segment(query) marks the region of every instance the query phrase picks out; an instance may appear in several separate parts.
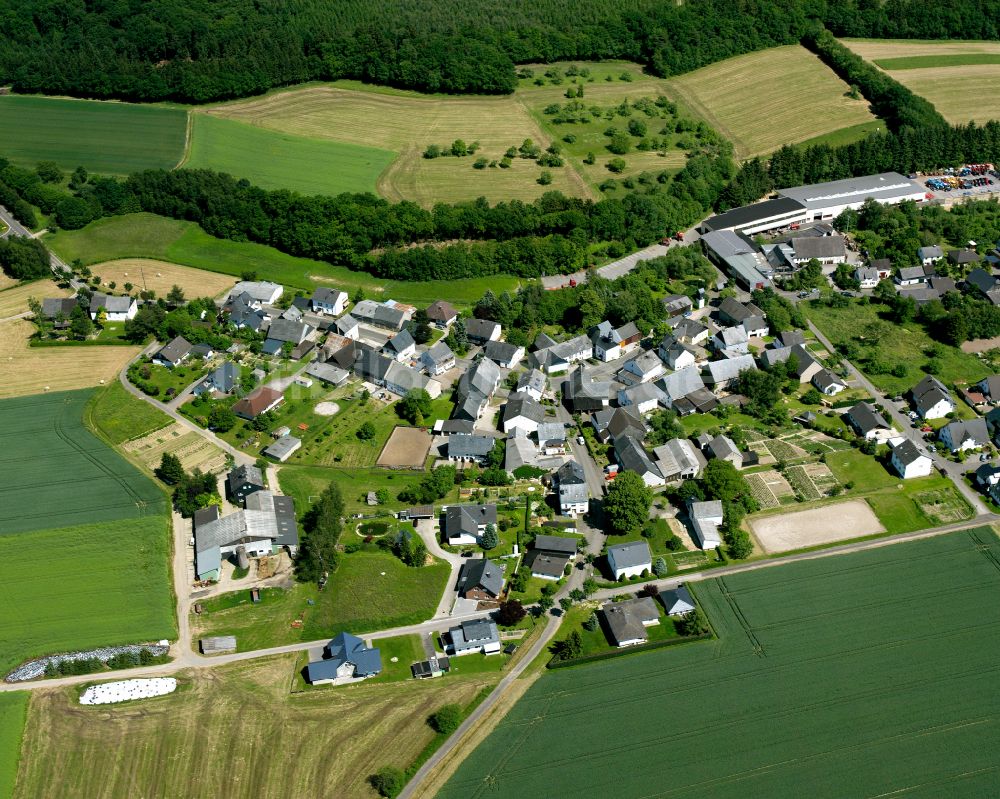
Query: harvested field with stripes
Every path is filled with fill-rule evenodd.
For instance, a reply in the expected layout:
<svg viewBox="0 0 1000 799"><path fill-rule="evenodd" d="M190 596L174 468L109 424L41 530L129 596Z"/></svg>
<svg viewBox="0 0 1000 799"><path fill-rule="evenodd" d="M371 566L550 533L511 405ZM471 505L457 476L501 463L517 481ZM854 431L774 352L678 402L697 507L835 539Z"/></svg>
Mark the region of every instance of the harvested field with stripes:
<svg viewBox="0 0 1000 799"><path fill-rule="evenodd" d="M72 293L67 289L61 289L52 280L41 280L19 285L12 281L5 287L0 283L0 320L29 311L28 301L32 296L40 301L46 297L68 297ZM4 276L0 273L0 281L5 280Z"/></svg>
<svg viewBox="0 0 1000 799"><path fill-rule="evenodd" d="M814 55L799 45L791 45L732 58L669 80L667 93L675 92L688 107L704 118L724 137L732 141L740 158L769 153L785 144L805 141L827 133L873 121L867 102L846 97L849 87Z"/></svg>
<svg viewBox="0 0 1000 799"><path fill-rule="evenodd" d="M128 283L133 284L135 292L141 289L155 291L157 297L165 297L174 285L180 286L188 300L200 297L216 297L233 287L236 281L234 277L159 260L142 258L128 258L95 264L91 268L93 274L99 276L105 285L114 280L119 288Z"/></svg>
<svg viewBox="0 0 1000 799"><path fill-rule="evenodd" d="M737 799L754 796L788 799L819 790L821 796L990 796L1000 775L995 752L1000 744L1000 695L994 688L1000 668L1000 543L988 527L920 541L770 568L693 584L694 592L719 638L551 672L542 676L442 787L438 799L501 796L614 796L618 798Z"/></svg>
<svg viewBox="0 0 1000 799"><path fill-rule="evenodd" d="M0 361L4 370L4 380L0 382L0 398L14 397L90 387L115 380L122 367L140 351L140 347L112 345L65 346L51 347L29 347L29 339L36 329L30 321L21 319L0 323Z"/></svg>

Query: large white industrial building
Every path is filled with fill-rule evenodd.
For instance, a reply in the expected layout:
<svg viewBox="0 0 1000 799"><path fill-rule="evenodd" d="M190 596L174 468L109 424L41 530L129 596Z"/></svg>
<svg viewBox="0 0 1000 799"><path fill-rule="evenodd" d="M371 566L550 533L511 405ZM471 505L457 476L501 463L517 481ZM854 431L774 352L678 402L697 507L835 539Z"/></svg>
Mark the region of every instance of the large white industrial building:
<svg viewBox="0 0 1000 799"><path fill-rule="evenodd" d="M779 190L777 198L731 210L705 220L700 228L703 233L726 230L749 235L803 223L833 219L845 210L860 208L866 200L873 199L883 204L895 204L909 200L920 202L926 198L926 189L895 171L879 174Z"/></svg>

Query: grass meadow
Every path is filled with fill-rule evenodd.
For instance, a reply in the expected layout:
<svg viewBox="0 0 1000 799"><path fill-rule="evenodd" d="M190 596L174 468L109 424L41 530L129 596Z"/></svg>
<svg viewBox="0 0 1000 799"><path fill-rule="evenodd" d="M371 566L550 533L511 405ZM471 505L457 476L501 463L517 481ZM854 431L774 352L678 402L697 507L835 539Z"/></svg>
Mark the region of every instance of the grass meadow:
<svg viewBox="0 0 1000 799"><path fill-rule="evenodd" d="M437 680L366 684L289 693L297 660L295 654L181 674L181 689L168 696L119 707L83 708L71 690L48 689L34 693L25 734L25 748L33 754L22 763L15 799L71 795L99 799L118 799L125 796L189 797L209 795L266 799L301 796L371 799L376 795L367 783L368 775L389 764L404 770L436 736L425 719L446 703L468 704L501 676L494 673L453 675Z"/></svg>
<svg viewBox="0 0 1000 799"><path fill-rule="evenodd" d="M798 797L809 791L825 796L989 795L998 779L995 751L1000 742L1000 697L994 689L1000 654L1000 607L992 599L1000 588L1000 542L988 527L926 540L755 571L695 584L695 592L719 639L548 673L535 683L502 722L461 765L437 796L444 799L482 795L568 797L585 795L621 797Z"/></svg>
<svg viewBox="0 0 1000 799"><path fill-rule="evenodd" d="M337 194L345 192L375 192L378 177L396 156L393 151L357 143L339 142L324 138L311 138L273 130L207 114L194 113L192 117L192 136L190 148L184 166L190 168L208 168L245 178L266 189L289 189L308 194Z"/></svg>
<svg viewBox="0 0 1000 799"><path fill-rule="evenodd" d="M445 296L458 307L474 305L488 288L496 292L515 289L520 282L516 277L504 275L448 281L427 281L417 282L381 280L362 272L351 271L345 267L288 255L265 245L219 239L206 234L198 224L142 213L103 218L78 231L62 231L46 237L46 244L68 262L78 258L89 264L126 258L155 259L239 278L245 271L255 271L260 279L268 279L308 293L317 285L340 288L352 294L361 287L370 298L392 298L420 305L427 305Z"/></svg>
<svg viewBox="0 0 1000 799"><path fill-rule="evenodd" d="M296 584L288 589L266 589L259 604L250 604L248 591L239 591L204 600L202 614L192 616L192 634L195 639L210 635L235 635L241 651L330 637L341 631L365 633L426 621L433 616L447 583L451 568L443 561L417 568L407 566L392 554L376 551L363 551L345 555L322 592L313 584ZM303 624L294 628L291 623L299 619Z"/></svg>
<svg viewBox="0 0 1000 799"><path fill-rule="evenodd" d="M981 123L1000 116L1000 102L997 98L996 87L1000 79L1000 43L993 41L920 41L844 39L843 43L852 50L878 66L915 93L928 99L950 123L961 124L973 121Z"/></svg>
<svg viewBox="0 0 1000 799"><path fill-rule="evenodd" d="M149 403L134 396L125 389L118 380L106 387L96 390L85 408L85 419L91 428L113 445L117 445L135 438L139 438L167 426L172 421L169 417Z"/></svg>
<svg viewBox="0 0 1000 799"><path fill-rule="evenodd" d="M0 694L0 799L10 799L13 795L17 775L21 744L26 718L29 696L28 692L9 692Z"/></svg>
<svg viewBox="0 0 1000 799"><path fill-rule="evenodd" d="M769 153L783 145L800 142L874 120L864 99L854 100L845 95L850 88L814 55L798 44L735 57L669 80L667 94L676 93L687 107L705 119L724 137L732 141L740 158Z"/></svg>
<svg viewBox="0 0 1000 799"><path fill-rule="evenodd" d="M3 155L15 163L32 168L40 161L54 161L67 172L81 165L91 172L123 176L138 170L157 168L172 169L182 159L185 146L187 113L181 109L123 103L8 95L0 97L0 139L3 143Z"/></svg>

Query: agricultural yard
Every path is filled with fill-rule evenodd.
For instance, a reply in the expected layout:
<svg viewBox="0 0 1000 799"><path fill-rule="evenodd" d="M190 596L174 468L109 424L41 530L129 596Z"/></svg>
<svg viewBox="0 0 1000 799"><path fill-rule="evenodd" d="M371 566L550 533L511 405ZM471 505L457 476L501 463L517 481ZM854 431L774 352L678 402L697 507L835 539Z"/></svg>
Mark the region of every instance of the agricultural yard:
<svg viewBox="0 0 1000 799"><path fill-rule="evenodd" d="M176 284L183 290L187 299L199 297L217 297L232 288L235 282L234 277L153 259L129 258L99 263L92 266L92 274L100 277L104 286L114 281L120 291L128 282L134 285L133 291L153 291L157 297L165 297Z"/></svg>
<svg viewBox="0 0 1000 799"><path fill-rule="evenodd" d="M0 401L0 447L6 456L0 464L0 529L6 534L139 517L162 518L165 507L164 497L159 488L83 426L82 415L92 392L76 391Z"/></svg>
<svg viewBox="0 0 1000 799"><path fill-rule="evenodd" d="M79 707L74 690L40 690L32 699L24 743L34 755L23 762L15 797L19 799L73 794L98 799L114 799L127 795L175 797L217 795L278 799L290 795L369 799L374 795L366 777L386 764L406 769L435 735L425 719L445 703L469 704L482 690L496 682L497 674L452 675L443 680L377 683L288 694L297 657L286 656L181 674L182 689L167 697L143 701L140 713L134 706ZM281 753L281 757L257 757L251 753Z"/></svg>
<svg viewBox="0 0 1000 799"><path fill-rule="evenodd" d="M810 320L837 346L846 342L852 342L860 347L860 357L852 359L880 390L893 394L903 394L914 386L925 374L924 366L933 354L941 369L936 376L947 385L953 385L957 381L974 383L991 373L988 368L978 357L963 352L958 348L933 341L921 327L915 323L897 324L880 319L877 306L854 303L843 309L828 307L815 302L800 304ZM906 367L906 373L902 378L889 374L889 368L899 365ZM871 360L884 367L884 373L879 373L871 368Z"/></svg>
<svg viewBox="0 0 1000 799"><path fill-rule="evenodd" d="M888 795L905 791L930 795L989 795L997 783L996 747L1000 744L1000 698L993 689L1000 652L1000 607L991 599L1000 588L1000 543L989 528L981 528L922 541L756 571L697 584L696 593L719 639L548 673L534 684L496 729L460 766L437 796L446 799L475 795L571 797L583 793L633 799L652 796L713 797L798 797L820 785L823 796ZM669 780L664 780L663 753L670 752ZM752 711L733 715L733 708L744 707L752 696ZM595 707L614 708L594 723ZM715 740L727 740L726 747L704 746Z"/></svg>
<svg viewBox="0 0 1000 799"><path fill-rule="evenodd" d="M308 293L317 285L341 288L351 294L360 288L370 297L392 298L425 306L445 296L458 307L473 305L489 287L497 292L515 289L520 282L516 277L503 275L447 281L429 281L417 282L380 280L362 272L351 271L345 267L288 255L265 245L219 239L207 234L197 224L143 213L104 218L75 231L61 231L45 237L46 244L68 263L79 258L85 265L129 258L154 259L239 278L245 271L253 271L262 279L268 279Z"/></svg>
<svg viewBox="0 0 1000 799"><path fill-rule="evenodd" d="M84 418L86 423L93 431L113 445L144 436L170 424L170 417L160 411L151 404L132 395L117 380L103 388L95 390L85 409Z"/></svg>
<svg viewBox="0 0 1000 799"><path fill-rule="evenodd" d="M0 618L0 677L25 660L42 655L108 645L146 642L177 637L168 563L170 552L169 517L161 513L143 518L114 518L91 524L0 535L0 575L5 611ZM48 507L54 507L58 501L52 498Z"/></svg>
<svg viewBox="0 0 1000 799"><path fill-rule="evenodd" d="M590 192L570 167L554 168L552 186L542 186L535 182L542 170L533 162L516 158L510 169L490 168L475 171L472 164L479 156L498 161L507 149L529 139L544 147L550 143L524 106L515 97L458 97L426 96L413 92L379 89L371 90L358 84L344 82L278 91L263 97L212 106L206 113L321 142L342 142L392 151L399 154L378 181L379 194L391 200L408 199L427 206L439 201L473 200L483 195L491 201L515 199L532 200L549 189L588 196ZM422 154L429 144L449 146L455 139L480 143L480 150L473 156L425 159Z"/></svg>
<svg viewBox="0 0 1000 799"><path fill-rule="evenodd" d="M928 99L948 121L954 124L963 124L972 120L980 123L1000 117L1000 105L995 90L1000 77L1000 43L993 42L861 40L844 39L843 43L852 50L878 66L915 93Z"/></svg>
<svg viewBox="0 0 1000 799"><path fill-rule="evenodd" d="M678 95L683 104L702 117L725 138L733 142L739 159L768 153L786 144L795 143L873 121L867 102L846 97L849 87L814 55L798 44L735 57L669 80L665 93Z"/></svg>
<svg viewBox="0 0 1000 799"><path fill-rule="evenodd" d="M246 590L205 600L203 614L192 616L192 634L195 640L205 635L233 634L237 637L238 649L242 651L331 637L341 630L364 633L426 621L433 616L446 585L451 568L440 560L421 567L408 567L393 555L380 551L369 545L371 549L344 555L322 593L312 584L294 584L287 588L265 589L260 604L251 604Z"/></svg>
<svg viewBox="0 0 1000 799"><path fill-rule="evenodd" d="M225 453L201 435L175 422L167 427L153 432L145 436L129 441L122 446L123 451L142 462L150 471L158 466L163 455L168 453L178 457L185 470L190 471L196 468L204 472L217 472L225 467L226 461Z"/></svg>
<svg viewBox="0 0 1000 799"><path fill-rule="evenodd" d="M68 172L81 165L91 172L114 175L125 175L139 170L156 168L171 169L181 160L185 147L187 114L183 109L113 102L7 95L0 97L0 138L3 142L3 155L18 165L32 168L40 161L53 161Z"/></svg>
<svg viewBox="0 0 1000 799"><path fill-rule="evenodd" d="M53 281L45 279L22 284L10 283L0 289L0 320L28 312L28 299L34 297L40 300L46 297L68 297L72 293L66 289L62 289ZM2 275L0 279L7 280Z"/></svg>
<svg viewBox="0 0 1000 799"><path fill-rule="evenodd" d="M304 193L333 195L345 192L375 192L378 177L394 158L396 153L389 150L358 144L294 135L208 114L194 113L192 117L192 140L184 166L190 168L208 168L245 178L265 189L290 189Z"/></svg>
<svg viewBox="0 0 1000 799"><path fill-rule="evenodd" d="M886 531L869 505L862 500L852 500L801 511L753 519L749 524L755 537L762 547L765 553L772 554L871 535Z"/></svg>
<svg viewBox="0 0 1000 799"><path fill-rule="evenodd" d="M139 352L140 347L124 346L82 346L29 347L29 339L36 331L35 326L28 320L0 321L0 362L5 366L4 380L0 384L0 399L85 388L114 381L122 367Z"/></svg>

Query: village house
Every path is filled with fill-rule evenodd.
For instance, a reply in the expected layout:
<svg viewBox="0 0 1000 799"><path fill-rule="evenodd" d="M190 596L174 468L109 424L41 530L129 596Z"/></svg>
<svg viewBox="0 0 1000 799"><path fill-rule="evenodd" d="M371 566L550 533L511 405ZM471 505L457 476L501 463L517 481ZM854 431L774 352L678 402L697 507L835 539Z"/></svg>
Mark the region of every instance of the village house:
<svg viewBox="0 0 1000 799"><path fill-rule="evenodd" d="M529 361L530 365L548 374L556 374L567 371L573 364L593 358L593 344L587 335L580 335L563 342L557 342L545 333L539 333L534 343L535 350L531 354Z"/></svg>
<svg viewBox="0 0 1000 799"><path fill-rule="evenodd" d="M535 400L527 394L515 393L510 395L501 415L501 427L506 434L510 434L516 429L521 429L527 434L536 433L539 425L545 420L545 409Z"/></svg>
<svg viewBox="0 0 1000 799"><path fill-rule="evenodd" d="M97 320L101 313L105 313L105 320L109 322L122 322L130 320L136 316L138 309L137 301L128 296L112 296L97 292L92 295L89 307L89 313L92 320Z"/></svg>
<svg viewBox="0 0 1000 799"><path fill-rule="evenodd" d="M154 363L170 368L178 366L191 355L192 344L181 336L177 336L155 353L152 359Z"/></svg>
<svg viewBox="0 0 1000 799"><path fill-rule="evenodd" d="M858 435L869 440L886 440L894 434L894 430L884 417L873 405L866 401L862 401L849 409L842 417Z"/></svg>
<svg viewBox="0 0 1000 799"><path fill-rule="evenodd" d="M436 377L456 367L456 356L444 341L438 341L421 354L420 362L429 375Z"/></svg>
<svg viewBox="0 0 1000 799"><path fill-rule="evenodd" d="M706 464L705 456L686 439L674 438L653 449L657 465L665 481L669 483L673 481L697 478Z"/></svg>
<svg viewBox="0 0 1000 799"><path fill-rule="evenodd" d="M440 329L447 329L458 319L458 311L449 303L442 300L438 300L431 304L426 310L427 317L430 322Z"/></svg>
<svg viewBox="0 0 1000 799"><path fill-rule="evenodd" d="M944 443L952 454L981 448L987 445L990 440L985 419L980 418L969 420L955 420L941 428L939 435L940 440Z"/></svg>
<svg viewBox="0 0 1000 799"><path fill-rule="evenodd" d="M829 396L833 396L847 388L846 382L830 370L822 367L812 378L811 382L813 386L823 394Z"/></svg>
<svg viewBox="0 0 1000 799"><path fill-rule="evenodd" d="M267 281L242 281L235 284L228 294L228 300L245 295L259 308L263 305L274 305L283 294L283 287L279 284Z"/></svg>
<svg viewBox="0 0 1000 799"><path fill-rule="evenodd" d="M566 450L567 437L565 424L561 422L544 422L539 424L536 433L540 449L545 455L550 456L564 454Z"/></svg>
<svg viewBox="0 0 1000 799"><path fill-rule="evenodd" d="M226 493L231 502L243 504L250 494L266 488L262 472L256 465L241 465L234 468L228 473L226 481Z"/></svg>
<svg viewBox="0 0 1000 799"><path fill-rule="evenodd" d="M680 617L692 612L697 608L693 597L684 585L680 584L674 589L669 589L658 592L657 597L664 606L666 613L669 617Z"/></svg>
<svg viewBox="0 0 1000 799"><path fill-rule="evenodd" d="M497 524L497 513L495 504L481 504L479 505L453 505L446 508L442 527L443 535L447 544L454 546L459 546L478 543L487 526Z"/></svg>
<svg viewBox="0 0 1000 799"><path fill-rule="evenodd" d="M619 406L624 407L634 406L639 413L644 415L650 413L660 406L666 404L666 399L664 391L652 383L641 383L619 390L617 399Z"/></svg>
<svg viewBox="0 0 1000 799"><path fill-rule="evenodd" d="M471 560L466 560L462 565L457 584L458 595L463 598L484 601L495 601L503 594L504 572L502 567L487 558Z"/></svg>
<svg viewBox="0 0 1000 799"><path fill-rule="evenodd" d="M554 481L557 494L560 514L574 517L585 514L589 508L589 493L583 468L576 460L568 460L560 466L556 472Z"/></svg>
<svg viewBox="0 0 1000 799"><path fill-rule="evenodd" d="M252 420L261 414L276 409L284 400L281 392L266 386L262 386L253 390L245 397L239 400L233 405L232 409L235 414L243 419Z"/></svg>
<svg viewBox="0 0 1000 799"><path fill-rule="evenodd" d="M910 391L915 410L921 418L926 420L942 418L953 412L956 407L955 403L947 389L941 381L932 376L927 375Z"/></svg>
<svg viewBox="0 0 1000 799"><path fill-rule="evenodd" d="M689 517L691 521L692 531L695 542L702 550L711 550L720 546L723 538L718 528L723 523L724 515L722 502L718 500L711 501L693 501L689 503Z"/></svg>
<svg viewBox="0 0 1000 799"><path fill-rule="evenodd" d="M607 631L615 645L620 648L641 644L648 641L647 627L660 624L659 614L655 601L650 597L638 597L630 600L606 603L601 609Z"/></svg>
<svg viewBox="0 0 1000 799"><path fill-rule="evenodd" d="M231 361L226 361L211 371L192 391L197 396L208 393L217 392L224 395L231 394L239 383L241 370L238 364Z"/></svg>
<svg viewBox="0 0 1000 799"><path fill-rule="evenodd" d="M927 476L931 474L933 463L932 459L918 449L911 440L904 438L893 446L891 456L891 464L901 477L908 479Z"/></svg>
<svg viewBox="0 0 1000 799"><path fill-rule="evenodd" d="M346 292L325 287L315 289L309 301L309 306L313 312L323 314L336 316L342 314L348 302L348 296Z"/></svg>
<svg viewBox="0 0 1000 799"><path fill-rule="evenodd" d="M615 329L609 321L603 321L589 331L589 336L593 346L593 357L604 362L608 362L619 358L631 351L637 346L641 338L641 333L633 321Z"/></svg>
<svg viewBox="0 0 1000 799"><path fill-rule="evenodd" d="M616 460L622 471L630 471L639 475L647 486L651 488L661 487L666 484L664 478L657 467L649 457L640 441L630 435L625 435L616 438L614 444Z"/></svg>
<svg viewBox="0 0 1000 799"><path fill-rule="evenodd" d="M450 462L463 464L472 463L481 465L485 464L497 441L492 436L460 433L456 433L448 437L446 445L447 458Z"/></svg>
<svg viewBox="0 0 1000 799"><path fill-rule="evenodd" d="M536 369L532 369L523 373L519 376L516 388L517 393L518 392L527 394L537 401L541 401L547 390L547 379L544 373Z"/></svg>
<svg viewBox="0 0 1000 799"><path fill-rule="evenodd" d="M465 319L465 326L468 339L474 344L485 344L490 341L496 341L500 339L502 330L501 325L495 321L473 318Z"/></svg>
<svg viewBox="0 0 1000 799"><path fill-rule="evenodd" d="M622 543L607 547L607 559L610 570L616 581L626 578L636 577L652 570L652 561L648 543L644 540Z"/></svg>
<svg viewBox="0 0 1000 799"><path fill-rule="evenodd" d="M611 383L607 381L593 381L588 370L582 365L574 370L562 385L563 402L570 411L574 413L594 412L609 405L611 393Z"/></svg>
<svg viewBox="0 0 1000 799"><path fill-rule="evenodd" d="M389 339L382 348L382 354L398 362L406 362L416 354L416 343L409 331L404 329Z"/></svg>
<svg viewBox="0 0 1000 799"><path fill-rule="evenodd" d="M380 649L367 647L363 640L346 632L341 632L324 647L322 660L310 662L306 667L306 679L311 685L334 684L345 684L362 680L378 675L382 669Z"/></svg>
<svg viewBox="0 0 1000 799"><path fill-rule="evenodd" d="M489 341L485 344L484 351L484 356L495 363L502 368L511 369L515 367L523 359L525 352L523 347L500 341Z"/></svg>
<svg viewBox="0 0 1000 799"><path fill-rule="evenodd" d="M654 381L665 373L666 369L659 357L654 351L646 351L629 360L616 375L618 380L628 386Z"/></svg>
<svg viewBox="0 0 1000 799"><path fill-rule="evenodd" d="M448 629L446 651L453 656L460 656L478 653L486 655L499 653L502 647L498 629L496 623L488 619L477 619L469 621L464 621L459 625Z"/></svg>

